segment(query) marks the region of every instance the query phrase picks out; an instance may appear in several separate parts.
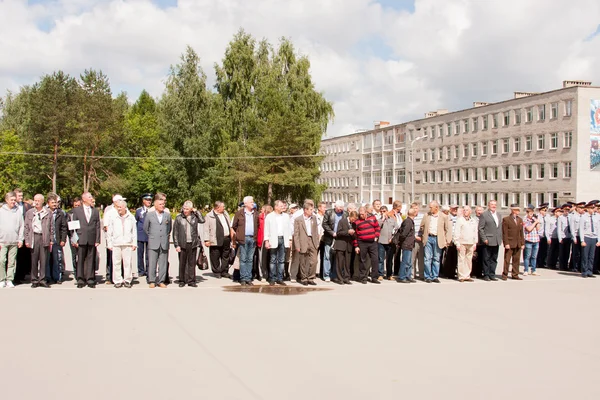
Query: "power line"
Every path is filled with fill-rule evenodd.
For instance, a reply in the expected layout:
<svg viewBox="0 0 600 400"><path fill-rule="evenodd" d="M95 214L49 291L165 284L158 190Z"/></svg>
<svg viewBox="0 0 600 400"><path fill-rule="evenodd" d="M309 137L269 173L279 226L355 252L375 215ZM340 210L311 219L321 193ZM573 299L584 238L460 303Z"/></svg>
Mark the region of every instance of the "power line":
<svg viewBox="0 0 600 400"><path fill-rule="evenodd" d="M283 159L292 158L309 158L322 157L325 155L313 154L305 154L301 155L292 155L270 156L235 156L191 157L172 156L172 157L167 156L157 157L129 156L94 155L94 156L87 155L87 157L91 158L110 159L137 159L141 160L145 159L162 160L214 160L225 159L229 160L246 159L272 159L285 158ZM0 152L0 155L29 156L40 157L54 157L54 154L35 153L23 152ZM64 158L84 158L86 155L66 154L57 154L57 157Z"/></svg>

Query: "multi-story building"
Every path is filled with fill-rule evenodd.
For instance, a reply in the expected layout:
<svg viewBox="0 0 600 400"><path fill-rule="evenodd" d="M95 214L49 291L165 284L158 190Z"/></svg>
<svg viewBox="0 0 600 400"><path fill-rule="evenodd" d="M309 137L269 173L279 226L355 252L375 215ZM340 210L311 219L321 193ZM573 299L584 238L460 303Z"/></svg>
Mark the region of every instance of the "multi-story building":
<svg viewBox="0 0 600 400"><path fill-rule="evenodd" d="M516 92L513 99L496 103L474 103L473 108L454 112L443 110L426 113L425 118L392 126L385 122L378 123L374 129L339 137L324 139L321 144L321 152L326 156L322 162L319 182L328 185L322 200L330 202L340 199L349 202L369 202L379 198L386 204L398 199L406 204L413 200L425 203L436 200L443 204L485 205L494 198L502 209L513 203L538 205L545 202L555 205L568 201L582 201L600 198L600 167L595 167L594 159L600 158L598 151L598 137L593 134L600 126L600 110L596 114L598 125L594 126L594 104L600 105L600 87L592 87L591 82L565 81L561 89L543 93Z"/></svg>

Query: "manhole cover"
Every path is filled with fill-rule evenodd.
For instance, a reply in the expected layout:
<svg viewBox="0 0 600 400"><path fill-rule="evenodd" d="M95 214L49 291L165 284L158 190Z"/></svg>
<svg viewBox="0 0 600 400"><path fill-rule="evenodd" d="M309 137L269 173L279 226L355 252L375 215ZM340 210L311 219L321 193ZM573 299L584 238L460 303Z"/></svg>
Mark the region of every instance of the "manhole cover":
<svg viewBox="0 0 600 400"><path fill-rule="evenodd" d="M253 286L225 286L224 290L229 292L248 293L259 293L271 295L300 295L305 294L310 292L327 291L333 289L327 288L304 287L288 286L280 286L258 285Z"/></svg>

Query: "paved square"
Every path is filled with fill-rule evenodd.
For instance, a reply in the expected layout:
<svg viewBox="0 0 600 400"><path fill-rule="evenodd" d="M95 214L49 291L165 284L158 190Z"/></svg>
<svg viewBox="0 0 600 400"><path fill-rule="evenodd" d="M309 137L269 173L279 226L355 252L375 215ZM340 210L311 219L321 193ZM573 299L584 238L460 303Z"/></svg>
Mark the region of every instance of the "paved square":
<svg viewBox="0 0 600 400"><path fill-rule="evenodd" d="M219 399L508 399L600 399L598 384L600 316L598 310L600 279L584 279L543 269L541 277L527 277L525 281L461 283L443 280L441 285L420 283L405 285L394 283L342 286L320 283L333 290L290 296L226 292L222 287L232 285L230 281L216 280L207 273L199 288L150 289L144 284L129 290L100 284L96 289L76 289L71 281L49 289L30 289L27 285L0 290L1 316L0 340L3 345L0 373L3 383L2 398L11 399L145 399L196 398Z"/></svg>

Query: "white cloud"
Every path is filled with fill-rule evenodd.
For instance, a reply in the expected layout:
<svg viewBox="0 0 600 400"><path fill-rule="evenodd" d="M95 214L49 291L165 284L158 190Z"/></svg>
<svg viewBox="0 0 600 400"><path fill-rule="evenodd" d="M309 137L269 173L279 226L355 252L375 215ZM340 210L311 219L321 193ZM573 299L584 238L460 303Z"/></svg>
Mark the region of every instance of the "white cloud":
<svg viewBox="0 0 600 400"><path fill-rule="evenodd" d="M327 133L331 136L348 133L360 128L369 128L375 120L389 120L393 123L421 117L424 112L438 108L462 109L475 100L494 101L505 99L515 90L542 91L557 88L563 79L589 79L600 85L600 35L585 41L597 29L600 4L596 0L558 1L526 0L486 1L476 0L416 0L414 13L384 8L374 0L306 0L302 1L262 0L180 0L176 7L161 9L148 0L56 0L31 4L25 0L0 0L0 94L34 82L42 75L60 69L76 76L86 68L102 69L109 77L115 93L125 88L133 98L144 88L157 97L161 94L169 65L176 63L188 43L197 51L210 81L214 82L213 64L221 60L226 46L240 26L260 40L263 36L274 44L281 36L291 37L299 52L310 56L315 84L335 104L336 120Z"/></svg>

